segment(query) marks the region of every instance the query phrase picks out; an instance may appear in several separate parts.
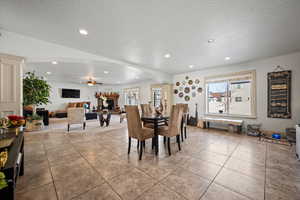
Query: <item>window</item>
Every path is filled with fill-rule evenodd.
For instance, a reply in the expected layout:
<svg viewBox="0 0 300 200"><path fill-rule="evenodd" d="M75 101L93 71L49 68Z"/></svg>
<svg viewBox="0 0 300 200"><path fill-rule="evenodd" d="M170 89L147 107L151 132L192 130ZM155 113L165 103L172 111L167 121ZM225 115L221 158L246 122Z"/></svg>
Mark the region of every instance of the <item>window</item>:
<svg viewBox="0 0 300 200"><path fill-rule="evenodd" d="M138 105L139 103L139 88L127 88L129 89L124 89L124 93L125 105Z"/></svg>
<svg viewBox="0 0 300 200"><path fill-rule="evenodd" d="M251 117L255 117L256 113L255 102L255 93L256 95L255 86L255 71L249 71L245 72L241 72L222 76L218 76L206 78L206 114L226 115L231 116Z"/></svg>
<svg viewBox="0 0 300 200"><path fill-rule="evenodd" d="M160 88L152 88L152 95L153 105L155 109L156 107L160 106L162 97L161 91L163 90Z"/></svg>

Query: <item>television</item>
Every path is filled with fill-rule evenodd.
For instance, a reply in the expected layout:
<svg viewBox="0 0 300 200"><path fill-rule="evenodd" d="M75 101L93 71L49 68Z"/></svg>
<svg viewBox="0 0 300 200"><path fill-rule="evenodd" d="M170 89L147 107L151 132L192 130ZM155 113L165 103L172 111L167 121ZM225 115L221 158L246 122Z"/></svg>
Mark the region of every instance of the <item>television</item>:
<svg viewBox="0 0 300 200"><path fill-rule="evenodd" d="M64 89L63 87L62 92L62 98L80 98L80 90L78 89Z"/></svg>

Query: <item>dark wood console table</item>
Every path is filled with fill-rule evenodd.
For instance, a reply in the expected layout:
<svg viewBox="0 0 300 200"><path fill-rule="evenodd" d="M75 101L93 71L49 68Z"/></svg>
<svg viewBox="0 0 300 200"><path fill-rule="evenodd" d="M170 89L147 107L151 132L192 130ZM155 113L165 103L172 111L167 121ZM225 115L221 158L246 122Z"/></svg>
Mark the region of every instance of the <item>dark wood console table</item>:
<svg viewBox="0 0 300 200"><path fill-rule="evenodd" d="M21 177L24 173L24 134L21 128L17 131L9 131L5 133L0 135L0 140L7 138L15 138L9 147L7 147L8 153L8 159L5 165L0 171L4 173L6 178L5 178L9 186L0 190L0 199L10 200L14 200L15 198L15 190L17 181L19 174ZM0 149L1 152L3 150L1 149Z"/></svg>

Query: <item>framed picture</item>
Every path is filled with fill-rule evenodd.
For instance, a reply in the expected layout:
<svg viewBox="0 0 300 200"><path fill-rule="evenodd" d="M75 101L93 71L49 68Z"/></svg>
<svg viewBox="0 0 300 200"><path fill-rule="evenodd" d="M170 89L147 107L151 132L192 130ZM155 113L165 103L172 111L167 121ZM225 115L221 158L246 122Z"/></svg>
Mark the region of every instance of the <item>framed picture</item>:
<svg viewBox="0 0 300 200"><path fill-rule="evenodd" d="M268 117L271 118L278 118L289 119L292 117L291 114L291 75L292 75L291 71L280 71L276 72L272 72L268 73Z"/></svg>

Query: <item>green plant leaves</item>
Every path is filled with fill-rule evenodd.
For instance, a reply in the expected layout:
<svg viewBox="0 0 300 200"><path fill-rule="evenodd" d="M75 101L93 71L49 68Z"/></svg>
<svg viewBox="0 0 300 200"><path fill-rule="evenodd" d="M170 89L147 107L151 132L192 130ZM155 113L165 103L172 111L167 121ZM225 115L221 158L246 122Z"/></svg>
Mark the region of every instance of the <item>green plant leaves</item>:
<svg viewBox="0 0 300 200"><path fill-rule="evenodd" d="M51 87L42 77L35 76L35 72L27 72L23 80L23 103L25 106L30 105L41 105L45 104L50 103L49 99Z"/></svg>

